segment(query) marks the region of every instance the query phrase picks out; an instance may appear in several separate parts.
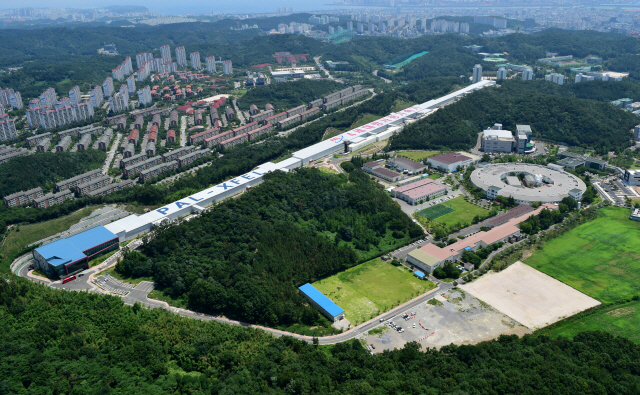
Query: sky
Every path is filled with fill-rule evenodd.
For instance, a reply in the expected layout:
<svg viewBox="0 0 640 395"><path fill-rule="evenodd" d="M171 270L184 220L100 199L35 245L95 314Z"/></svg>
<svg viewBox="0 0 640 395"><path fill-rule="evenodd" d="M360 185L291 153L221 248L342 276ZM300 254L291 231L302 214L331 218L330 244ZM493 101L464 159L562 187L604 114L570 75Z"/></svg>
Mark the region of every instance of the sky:
<svg viewBox="0 0 640 395"><path fill-rule="evenodd" d="M152 11L162 14L178 15L183 14L208 14L212 12L219 13L258 13L275 12L278 7L293 7L296 12L335 8L327 5L335 0L191 0L187 1L165 0L105 0L22 0L17 2L13 0L0 0L0 9L7 9L27 7L41 8L50 7L79 8L87 8L102 7L112 5L136 5L145 6Z"/></svg>

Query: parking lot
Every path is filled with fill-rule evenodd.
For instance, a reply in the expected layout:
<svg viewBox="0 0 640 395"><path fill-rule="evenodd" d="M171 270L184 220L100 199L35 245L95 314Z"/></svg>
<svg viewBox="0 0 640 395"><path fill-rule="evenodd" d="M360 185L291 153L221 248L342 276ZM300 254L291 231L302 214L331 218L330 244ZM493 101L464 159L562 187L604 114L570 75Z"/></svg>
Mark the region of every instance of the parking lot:
<svg viewBox="0 0 640 395"><path fill-rule="evenodd" d="M423 303L409 311L382 323L364 338L373 353L379 353L387 349L402 348L406 342L419 342L423 348L432 347L438 348L452 343L457 344L471 344L495 338L502 334L516 334L520 336L532 332L516 321L462 290L449 290L437 296L431 304Z"/></svg>

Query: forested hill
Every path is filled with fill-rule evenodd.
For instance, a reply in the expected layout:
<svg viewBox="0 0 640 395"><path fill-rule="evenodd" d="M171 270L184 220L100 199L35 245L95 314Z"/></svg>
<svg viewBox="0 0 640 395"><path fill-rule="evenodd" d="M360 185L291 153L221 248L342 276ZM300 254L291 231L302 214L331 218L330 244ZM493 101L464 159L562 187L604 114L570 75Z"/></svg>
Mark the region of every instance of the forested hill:
<svg viewBox="0 0 640 395"><path fill-rule="evenodd" d="M238 106L243 110L248 110L251 104L254 104L263 111L265 104L270 103L275 107L276 111L283 111L309 102L323 97L333 92L345 88L344 84L340 84L333 81L317 81L306 79L302 79L297 81L284 84L272 84L260 86L250 90L238 100Z"/></svg>
<svg viewBox="0 0 640 395"><path fill-rule="evenodd" d="M96 150L86 150L88 151L43 153L16 158L0 165L0 197L19 191L31 189L39 186L51 189L55 182L72 177L93 169L100 168L107 157L105 152Z"/></svg>
<svg viewBox="0 0 640 395"><path fill-rule="evenodd" d="M504 129L515 131L515 124L526 124L531 125L535 137L582 147L595 149L598 153L606 153L612 150L621 151L631 144L631 130L638 122L637 116L613 106L609 103L576 98L575 95L588 95L579 89L556 87L551 82L507 80L498 88L483 89L439 110L432 115L407 127L398 135L394 137L390 145L390 149L468 149L476 145L478 133L496 123L502 123Z"/></svg>
<svg viewBox="0 0 640 395"><path fill-rule="evenodd" d="M143 246L142 253L131 253L115 268L118 272L131 276L152 276L160 288L173 297L184 300L194 310L270 325L289 325L301 322L312 325L320 318L316 310L307 306L297 292L297 287L326 277L359 263L358 255L371 257L405 244L422 234L421 229L361 170L350 172L348 184L346 175L331 176L314 169L299 169L292 173L275 172L265 176L265 181L238 199L230 199L189 222L162 230Z"/></svg>
<svg viewBox="0 0 640 395"><path fill-rule="evenodd" d="M92 293L63 292L11 276L11 282L0 281L0 394L138 394L142 395L181 394L203 395L207 394L352 394L356 395L387 394L567 394L640 394L640 346L625 339L600 332L585 332L570 340L527 335L522 340L514 336L502 336L498 340L467 346L447 346L439 350L420 351L420 343L407 343L404 348L373 356L356 341L319 348L287 337L277 338L257 330L184 318L163 310L124 306L120 298Z"/></svg>

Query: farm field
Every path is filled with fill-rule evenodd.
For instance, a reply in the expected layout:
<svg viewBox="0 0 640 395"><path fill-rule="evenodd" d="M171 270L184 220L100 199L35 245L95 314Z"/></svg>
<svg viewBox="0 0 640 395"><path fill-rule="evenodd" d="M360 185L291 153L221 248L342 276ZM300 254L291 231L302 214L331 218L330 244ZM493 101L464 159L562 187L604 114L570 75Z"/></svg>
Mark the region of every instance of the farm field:
<svg viewBox="0 0 640 395"><path fill-rule="evenodd" d="M402 151L397 153L397 156L404 157L413 160L417 162L421 162L423 159L436 155L440 153L439 151Z"/></svg>
<svg viewBox="0 0 640 395"><path fill-rule="evenodd" d="M600 309L593 313L584 317L578 317L541 330L535 333L542 335L547 335L551 337L556 337L560 336L572 338L577 334L584 331L602 330L617 336L623 336L636 343L640 344L640 331L637 330L640 325L640 301L634 301L622 304Z"/></svg>
<svg viewBox="0 0 640 395"><path fill-rule="evenodd" d="M345 316L353 325L364 322L381 313L388 310L392 307L411 299L434 288L435 284L429 281L419 280L403 267L396 267L377 258L312 284L316 288L345 310Z"/></svg>
<svg viewBox="0 0 640 395"><path fill-rule="evenodd" d="M463 195L441 204L454 209L453 211L433 219L437 222L448 226L457 224L459 222L465 222L471 223L472 219L477 215L486 215L489 211L485 209L465 201ZM437 205L436 207L441 205Z"/></svg>
<svg viewBox="0 0 640 395"><path fill-rule="evenodd" d="M640 293L640 223L628 219L630 212L629 208L607 207L599 211L599 218L576 228L545 244L542 250L536 250L532 256L526 259L525 263L604 303L610 303L630 298Z"/></svg>

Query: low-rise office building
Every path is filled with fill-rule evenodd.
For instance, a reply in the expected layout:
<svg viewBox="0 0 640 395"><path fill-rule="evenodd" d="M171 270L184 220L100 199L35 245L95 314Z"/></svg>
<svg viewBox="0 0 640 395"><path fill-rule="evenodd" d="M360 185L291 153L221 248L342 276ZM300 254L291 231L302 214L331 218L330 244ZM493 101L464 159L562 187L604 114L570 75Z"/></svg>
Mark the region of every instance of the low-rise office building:
<svg viewBox="0 0 640 395"><path fill-rule="evenodd" d="M515 140L511 132L507 130L502 130L488 129L483 132L481 139L481 151L489 153L511 153L515 144Z"/></svg>
<svg viewBox="0 0 640 395"><path fill-rule="evenodd" d="M626 184L630 186L640 186L640 170L625 170L624 174L623 179Z"/></svg>
<svg viewBox="0 0 640 395"><path fill-rule="evenodd" d="M394 167L397 171L402 172L406 171L410 173L414 174L422 172L428 168L428 166L422 163L421 163L402 157L397 156L387 161L387 165Z"/></svg>

